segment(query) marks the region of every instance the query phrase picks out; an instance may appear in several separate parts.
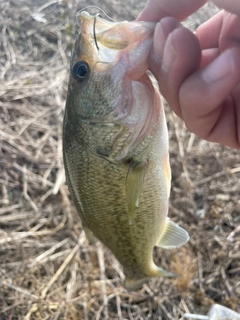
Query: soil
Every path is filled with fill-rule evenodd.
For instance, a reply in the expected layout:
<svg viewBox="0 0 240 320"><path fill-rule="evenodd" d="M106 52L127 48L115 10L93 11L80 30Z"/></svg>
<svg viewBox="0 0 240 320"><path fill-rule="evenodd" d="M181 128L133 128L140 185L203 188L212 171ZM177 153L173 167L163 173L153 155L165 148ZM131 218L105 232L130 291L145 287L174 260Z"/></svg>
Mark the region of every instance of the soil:
<svg viewBox="0 0 240 320"><path fill-rule="evenodd" d="M183 319L184 313L206 314L212 304L219 303L240 313L240 202L239 198L240 182L240 163L238 151L201 140L186 129L182 121L176 117L166 104L167 121L169 129L171 166L173 176L169 216L190 233L190 242L177 250L154 249L154 259L157 264L180 275L178 279L153 279L136 292L128 293L122 285L123 277L122 269L111 253L100 244L90 245L86 238L76 211L70 199L65 182L62 158L62 123L65 105L71 49L75 38L76 12L87 5L99 5L99 1L73 0L23 0L1 0L0 5L0 82L0 94L0 320L65 319L69 320L112 319ZM113 1L103 0L100 5L106 13L117 20L133 20L143 8L145 1ZM193 16L187 23L193 30L218 10L210 4Z"/></svg>

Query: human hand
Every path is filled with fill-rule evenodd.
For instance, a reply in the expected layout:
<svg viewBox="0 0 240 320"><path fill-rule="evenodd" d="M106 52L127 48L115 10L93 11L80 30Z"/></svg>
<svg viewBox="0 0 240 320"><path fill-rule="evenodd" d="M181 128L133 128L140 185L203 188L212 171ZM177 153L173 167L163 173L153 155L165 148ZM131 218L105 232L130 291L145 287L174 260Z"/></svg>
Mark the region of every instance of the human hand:
<svg viewBox="0 0 240 320"><path fill-rule="evenodd" d="M202 138L211 141L216 142L236 148L240 148L240 2L235 0L212 0L216 4L229 11L222 11L198 28L195 35L179 23L189 15L205 4L207 0L177 0L149 0L145 8L137 20L157 21L161 20L156 26L152 52L149 58L150 69L158 81L161 92L177 115L183 119L190 130Z"/></svg>

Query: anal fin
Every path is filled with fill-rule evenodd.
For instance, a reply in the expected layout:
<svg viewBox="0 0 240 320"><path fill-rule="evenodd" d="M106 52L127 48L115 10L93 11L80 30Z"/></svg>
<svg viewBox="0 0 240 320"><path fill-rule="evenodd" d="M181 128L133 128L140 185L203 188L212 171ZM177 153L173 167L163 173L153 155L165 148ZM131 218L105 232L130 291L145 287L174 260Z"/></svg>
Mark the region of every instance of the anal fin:
<svg viewBox="0 0 240 320"><path fill-rule="evenodd" d="M159 240L158 241L156 245L157 246L162 248L167 249L177 248L183 245L189 240L189 236L186 230L185 230L175 223L168 218L167 217L166 223L163 230Z"/></svg>
<svg viewBox="0 0 240 320"><path fill-rule="evenodd" d="M128 209L129 219L129 223L132 224L132 220L134 215L135 209L139 205L139 201L143 185L145 172L146 170L147 162L136 162L132 161L129 166L128 174L127 174L125 190Z"/></svg>
<svg viewBox="0 0 240 320"><path fill-rule="evenodd" d="M85 233L86 237L90 244L94 244L99 240L93 235L92 231L87 228L88 227L83 226L83 229Z"/></svg>
<svg viewBox="0 0 240 320"><path fill-rule="evenodd" d="M143 284L147 282L150 278L148 277L143 278L139 279L131 279L127 277L126 278L124 282L124 287L128 290L126 291L132 292L130 291L135 291L142 287Z"/></svg>

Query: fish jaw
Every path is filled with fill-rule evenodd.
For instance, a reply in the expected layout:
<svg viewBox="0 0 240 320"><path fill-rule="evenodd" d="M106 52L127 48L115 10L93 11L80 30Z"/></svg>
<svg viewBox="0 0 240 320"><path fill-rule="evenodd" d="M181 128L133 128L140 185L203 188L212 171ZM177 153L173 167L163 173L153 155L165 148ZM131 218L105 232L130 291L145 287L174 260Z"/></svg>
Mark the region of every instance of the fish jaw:
<svg viewBox="0 0 240 320"><path fill-rule="evenodd" d="M149 22L139 22L135 21L131 22L126 21L118 22L114 22L106 20L97 15L98 16L91 16L87 11L83 11L79 14L81 35L86 39L84 47L86 51L91 58L94 65L94 71L101 73L113 68L111 67L120 61L127 66L128 74L132 80L136 80L144 74L148 68L147 60L147 56L152 43L153 32L156 24Z"/></svg>

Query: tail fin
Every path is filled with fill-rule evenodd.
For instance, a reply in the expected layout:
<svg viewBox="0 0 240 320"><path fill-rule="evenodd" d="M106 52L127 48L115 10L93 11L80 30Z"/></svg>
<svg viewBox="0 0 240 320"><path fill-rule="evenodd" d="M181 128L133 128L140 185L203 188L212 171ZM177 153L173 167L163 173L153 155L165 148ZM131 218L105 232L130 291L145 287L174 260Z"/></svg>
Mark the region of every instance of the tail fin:
<svg viewBox="0 0 240 320"><path fill-rule="evenodd" d="M149 280L151 279L151 277L151 276L147 277L146 277L139 279L133 279L126 277L124 285L127 290L130 291L134 291L138 290L141 286ZM156 278L164 277L168 277L172 278L174 277L178 277L178 275L173 273L169 271L167 271L161 268L156 266L155 274L152 277L158 277Z"/></svg>

